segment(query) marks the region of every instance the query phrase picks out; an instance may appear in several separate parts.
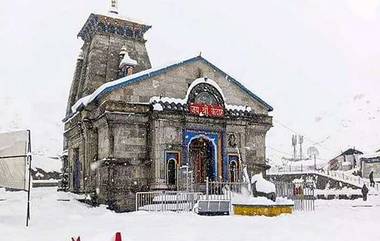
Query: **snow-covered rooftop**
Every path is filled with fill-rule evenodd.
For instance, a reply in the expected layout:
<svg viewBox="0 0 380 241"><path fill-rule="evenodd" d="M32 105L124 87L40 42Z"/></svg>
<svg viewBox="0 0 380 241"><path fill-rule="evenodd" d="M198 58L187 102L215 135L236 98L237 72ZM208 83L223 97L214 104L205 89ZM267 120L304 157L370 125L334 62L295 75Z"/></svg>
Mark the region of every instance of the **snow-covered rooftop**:
<svg viewBox="0 0 380 241"><path fill-rule="evenodd" d="M71 109L72 111L71 115L66 117L63 121L66 121L74 114L83 107L87 106L90 103L96 99L116 89L121 88L137 82L145 80L177 67L195 61L199 60L203 61L210 66L225 75L227 79L240 87L244 91L248 93L251 97L259 102L266 107L268 111L272 111L274 109L272 107L241 84L236 80L221 70L201 56L198 56L179 61L159 67L150 69L133 74L117 80L106 83L101 86L97 89L91 94L80 99L73 105Z"/></svg>
<svg viewBox="0 0 380 241"><path fill-rule="evenodd" d="M380 158L380 152L375 152L377 153L367 153L359 157L362 158Z"/></svg>

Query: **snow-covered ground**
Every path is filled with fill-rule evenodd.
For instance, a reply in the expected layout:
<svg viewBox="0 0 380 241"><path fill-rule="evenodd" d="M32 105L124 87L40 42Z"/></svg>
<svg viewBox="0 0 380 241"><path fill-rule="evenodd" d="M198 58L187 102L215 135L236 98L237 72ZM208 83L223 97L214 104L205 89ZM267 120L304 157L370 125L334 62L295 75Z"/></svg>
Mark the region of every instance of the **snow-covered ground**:
<svg viewBox="0 0 380 241"><path fill-rule="evenodd" d="M316 211L307 213L297 212L292 215L284 215L276 218L260 217L227 216L219 217L205 217L190 213L149 213L145 212L117 214L108 210L103 206L96 208L89 207L75 200L72 194L56 192L54 188L38 188L32 190L31 224L29 228L24 228L25 216L25 202L26 194L22 192L7 192L3 189L0 189L0 200L0 240L15 241L69 241L71 237L80 235L82 241L110 241L115 232L122 231L123 240L130 241L150 241L154 240L175 241L206 240L231 241L290 240L327 240L331 241L338 240L350 241L365 240L380 240L380 234L377 221L380 217L380 197L371 197L365 204L362 200L348 201L337 200L329 201L317 201Z"/></svg>

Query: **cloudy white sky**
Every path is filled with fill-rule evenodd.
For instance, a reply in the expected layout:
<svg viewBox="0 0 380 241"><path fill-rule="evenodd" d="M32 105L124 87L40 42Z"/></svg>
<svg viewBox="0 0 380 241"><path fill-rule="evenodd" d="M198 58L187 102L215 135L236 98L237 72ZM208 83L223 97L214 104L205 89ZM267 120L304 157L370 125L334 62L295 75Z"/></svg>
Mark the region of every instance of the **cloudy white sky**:
<svg viewBox="0 0 380 241"><path fill-rule="evenodd" d="M305 148L318 142L317 146L323 159L328 159L349 147L355 147L366 152L372 152L380 147L380 29L380 0L294 0L290 1L274 0L237 0L233 1L221 0L120 0L120 12L124 15L142 20L154 26L146 35L148 49L153 66L158 66L185 56L195 56L201 51L209 60L229 73L274 107L274 128L269 132L267 142L269 158L278 159L291 154L290 136L295 132L305 135ZM108 0L68 0L62 1L40 0L2 0L0 6L0 131L30 127L33 133L33 146L35 150L57 155L61 150L62 136L61 120L64 116L66 101L73 74L75 60L82 42L75 36L91 12L106 12Z"/></svg>

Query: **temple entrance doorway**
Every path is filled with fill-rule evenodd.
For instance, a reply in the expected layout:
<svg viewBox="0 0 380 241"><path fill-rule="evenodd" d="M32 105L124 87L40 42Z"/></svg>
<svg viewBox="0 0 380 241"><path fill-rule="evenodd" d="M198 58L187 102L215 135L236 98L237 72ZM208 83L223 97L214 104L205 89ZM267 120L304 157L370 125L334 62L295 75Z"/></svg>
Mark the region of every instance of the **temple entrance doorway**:
<svg viewBox="0 0 380 241"><path fill-rule="evenodd" d="M176 185L176 160L174 159L169 159L167 163L167 181L168 185Z"/></svg>
<svg viewBox="0 0 380 241"><path fill-rule="evenodd" d="M207 177L210 181L214 181L216 176L215 171L216 170L215 165L215 159L214 155L215 151L213 143L209 140L203 137L199 137L199 138L192 140L189 147L190 161L192 166L195 184L201 184L205 183Z"/></svg>
<svg viewBox="0 0 380 241"><path fill-rule="evenodd" d="M229 175L229 181L232 182L237 182L240 180L240 176L239 157L238 155L232 154L233 155L228 155L228 159L229 167L228 165Z"/></svg>

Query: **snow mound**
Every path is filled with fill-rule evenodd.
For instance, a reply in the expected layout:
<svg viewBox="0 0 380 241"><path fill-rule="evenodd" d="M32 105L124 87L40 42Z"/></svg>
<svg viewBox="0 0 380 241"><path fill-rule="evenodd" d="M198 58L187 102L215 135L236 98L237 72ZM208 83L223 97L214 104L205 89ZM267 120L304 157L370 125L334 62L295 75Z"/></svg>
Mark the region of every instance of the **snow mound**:
<svg viewBox="0 0 380 241"><path fill-rule="evenodd" d="M264 179L263 174L261 173L259 174L253 175L251 179L251 183L256 185L256 191L268 194L271 193L275 193L276 191L275 185L272 183Z"/></svg>
<svg viewBox="0 0 380 241"><path fill-rule="evenodd" d="M294 205L294 202L291 200L284 198L277 198L275 202L271 200L264 197L255 197L243 194L232 193L231 202L233 204L252 205Z"/></svg>

